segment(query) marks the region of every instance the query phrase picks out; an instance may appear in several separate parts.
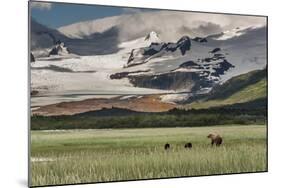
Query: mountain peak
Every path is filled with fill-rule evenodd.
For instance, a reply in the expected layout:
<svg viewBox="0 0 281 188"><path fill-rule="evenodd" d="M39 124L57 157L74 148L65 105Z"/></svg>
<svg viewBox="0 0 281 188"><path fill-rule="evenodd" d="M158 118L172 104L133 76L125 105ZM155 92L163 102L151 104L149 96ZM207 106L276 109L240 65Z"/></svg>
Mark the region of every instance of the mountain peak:
<svg viewBox="0 0 281 188"><path fill-rule="evenodd" d="M65 47L64 43L59 40L60 41L57 41L55 45L52 49L49 54L49 56L54 55L64 55L69 54L69 52L67 48L68 47Z"/></svg>
<svg viewBox="0 0 281 188"><path fill-rule="evenodd" d="M177 45L179 48L183 56L184 54L185 56L186 51L190 50L191 45L191 41L189 37L188 36L184 36L182 37L177 41Z"/></svg>
<svg viewBox="0 0 281 188"><path fill-rule="evenodd" d="M151 31L150 33L146 35L145 40L147 41L148 40L152 42L161 42L161 41L158 34L154 31Z"/></svg>

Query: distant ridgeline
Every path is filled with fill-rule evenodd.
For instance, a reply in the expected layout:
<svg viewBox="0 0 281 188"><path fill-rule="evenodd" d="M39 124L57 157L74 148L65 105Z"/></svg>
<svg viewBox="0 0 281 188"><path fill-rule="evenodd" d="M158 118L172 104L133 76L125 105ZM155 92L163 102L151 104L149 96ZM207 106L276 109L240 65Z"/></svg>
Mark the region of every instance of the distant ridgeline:
<svg viewBox="0 0 281 188"><path fill-rule="evenodd" d="M266 124L267 118L267 99L263 98L255 101L221 107L215 107L207 109L190 110L180 109L173 109L167 112L150 113L146 112L139 112L123 109L114 108L110 109L104 109L97 111L88 112L70 116L51 116L47 117L41 116L33 116L31 119L31 129L34 130L63 129L91 129L114 128L142 128L165 127L185 127L208 126L238 124L244 125L255 124Z"/></svg>

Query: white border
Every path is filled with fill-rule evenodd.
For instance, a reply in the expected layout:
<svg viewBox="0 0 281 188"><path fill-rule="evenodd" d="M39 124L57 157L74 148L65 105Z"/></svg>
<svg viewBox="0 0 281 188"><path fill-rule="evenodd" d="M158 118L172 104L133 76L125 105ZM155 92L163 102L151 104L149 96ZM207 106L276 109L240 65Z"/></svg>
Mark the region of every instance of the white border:
<svg viewBox="0 0 281 188"><path fill-rule="evenodd" d="M276 0L257 0L253 1L237 0L189 0L184 1L180 0L165 1L161 0L155 0L151 1L143 0L134 1L130 0L67 0L67 2L112 5L155 8L217 12L223 12L243 14L269 15L269 125L269 173L255 174L216 176L189 178L158 180L141 181L114 183L108 183L89 185L79 185L74 187L88 187L107 188L112 187L119 188L134 187L139 188L144 187L209 187L221 187L226 186L229 188L236 187L265 187L279 185L280 170L280 135L281 131L280 114L280 80L281 63L280 58L280 33L281 29L280 18L280 6ZM28 99L27 54L27 29L28 21L26 0L10 0L2 2L0 14L1 14L1 59L0 63L1 67L1 97L1 142L0 175L1 179L0 184L1 187L12 187L14 188L27 186L27 124L28 120L27 113ZM66 2L61 0L57 1Z"/></svg>

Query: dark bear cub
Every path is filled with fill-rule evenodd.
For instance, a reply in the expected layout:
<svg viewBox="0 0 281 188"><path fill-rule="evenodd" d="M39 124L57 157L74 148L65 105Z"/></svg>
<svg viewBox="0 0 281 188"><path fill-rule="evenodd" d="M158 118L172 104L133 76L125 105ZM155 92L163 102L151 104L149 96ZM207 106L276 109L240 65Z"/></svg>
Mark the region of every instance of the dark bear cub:
<svg viewBox="0 0 281 188"><path fill-rule="evenodd" d="M187 149L191 149L192 147L192 143L188 142L189 143L186 143L184 147Z"/></svg>
<svg viewBox="0 0 281 188"><path fill-rule="evenodd" d="M167 142L164 146L164 149L167 150L170 148L170 144L168 143Z"/></svg>

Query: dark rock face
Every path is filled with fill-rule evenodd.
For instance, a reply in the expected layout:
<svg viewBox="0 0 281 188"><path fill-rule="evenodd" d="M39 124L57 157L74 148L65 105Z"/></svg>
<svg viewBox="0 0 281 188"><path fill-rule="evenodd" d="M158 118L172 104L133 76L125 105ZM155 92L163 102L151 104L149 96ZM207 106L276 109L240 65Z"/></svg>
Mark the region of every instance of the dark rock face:
<svg viewBox="0 0 281 188"><path fill-rule="evenodd" d="M188 61L183 63L178 67L183 68L188 68L196 67L200 66L196 63L193 62L195 61Z"/></svg>
<svg viewBox="0 0 281 188"><path fill-rule="evenodd" d="M130 81L133 85L137 87L150 88L166 90L174 90L187 89L191 89L195 83L195 81L199 80L199 75L193 72L187 72L189 73L183 72L173 72L169 73L166 73L158 75L148 75L130 76L128 77Z"/></svg>
<svg viewBox="0 0 281 188"><path fill-rule="evenodd" d="M152 44L148 47L146 47L145 46L143 55L147 56L151 56L159 52L166 47L167 47L167 44L163 43L150 43Z"/></svg>
<svg viewBox="0 0 281 188"><path fill-rule="evenodd" d="M131 53L130 54L129 58L127 62L128 63L134 60L134 53L135 49L132 49Z"/></svg>
<svg viewBox="0 0 281 188"><path fill-rule="evenodd" d="M212 68L216 71L213 73L212 74L218 77L219 75L223 75L225 72L225 71L229 70L229 69L234 67L233 65L228 62L228 61L224 59L222 62L218 63L218 66L214 68Z"/></svg>
<svg viewBox="0 0 281 188"><path fill-rule="evenodd" d="M218 57L216 58L220 57L224 57L224 55L219 53L217 53L213 55L215 56L213 57Z"/></svg>
<svg viewBox="0 0 281 188"><path fill-rule="evenodd" d="M53 48L52 49L49 54L50 55L58 55L59 50L60 50L62 49L58 46L57 46Z"/></svg>
<svg viewBox="0 0 281 188"><path fill-rule="evenodd" d="M211 57L205 58L200 61L209 63L213 61L220 60L224 60L225 58L226 57L222 54L215 54Z"/></svg>
<svg viewBox="0 0 281 188"><path fill-rule="evenodd" d="M130 72L119 72L121 73L117 73L110 75L110 79L121 79L128 76Z"/></svg>
<svg viewBox="0 0 281 188"><path fill-rule="evenodd" d="M60 41L57 41L55 45L51 50L49 53L49 56L54 55L68 54L69 53L68 49L64 46L64 43L59 40Z"/></svg>
<svg viewBox="0 0 281 188"><path fill-rule="evenodd" d="M190 38L186 36L182 37L177 43L177 47L180 48L182 55L185 55L186 51L190 50L191 44Z"/></svg>
<svg viewBox="0 0 281 188"><path fill-rule="evenodd" d="M201 62L208 62L208 63L212 61L212 58L205 58L201 60L203 61Z"/></svg>
<svg viewBox="0 0 281 188"><path fill-rule="evenodd" d="M30 62L35 62L35 58L33 54L31 52L30 54Z"/></svg>
<svg viewBox="0 0 281 188"><path fill-rule="evenodd" d="M38 95L39 93L40 92L36 90L32 90L30 94L32 96Z"/></svg>
<svg viewBox="0 0 281 188"><path fill-rule="evenodd" d="M144 48L144 52L143 55L153 55L163 50L167 52L173 52L177 50L178 49L180 49L182 55L183 55L187 52L186 51L190 50L191 44L189 37L185 36L183 37L176 42L178 43L150 43L152 44L148 47Z"/></svg>
<svg viewBox="0 0 281 188"><path fill-rule="evenodd" d="M207 42L208 42L206 38L196 37L191 40L202 43Z"/></svg>
<svg viewBox="0 0 281 188"><path fill-rule="evenodd" d="M181 55L185 55L188 50L190 50L191 46L191 41L189 37L185 36L181 37L176 43L159 43L155 42L150 44L150 46L138 49L134 49L132 50L128 60L127 63L127 65L128 67L137 65L141 64L146 63L146 59L150 58L155 55L162 53L164 54L167 53L172 53L180 49Z"/></svg>
<svg viewBox="0 0 281 188"><path fill-rule="evenodd" d="M209 71L201 70L203 71L193 72L176 72L178 71L173 72L165 73L157 75L147 75L129 76L127 77L134 86L138 87L149 88L165 90L182 90L194 92L206 87L213 87L216 83L217 79L209 79L210 74L213 74ZM219 77L219 72L215 74Z"/></svg>
<svg viewBox="0 0 281 188"><path fill-rule="evenodd" d="M151 70L145 70L143 71L139 71L127 72L123 72L117 73L110 75L110 79L121 79L125 77L129 76L129 74L138 73L142 73L150 71Z"/></svg>
<svg viewBox="0 0 281 188"><path fill-rule="evenodd" d="M209 52L211 53L215 53L222 50L220 49L222 48L216 48L211 51Z"/></svg>

